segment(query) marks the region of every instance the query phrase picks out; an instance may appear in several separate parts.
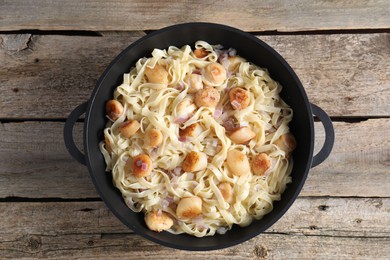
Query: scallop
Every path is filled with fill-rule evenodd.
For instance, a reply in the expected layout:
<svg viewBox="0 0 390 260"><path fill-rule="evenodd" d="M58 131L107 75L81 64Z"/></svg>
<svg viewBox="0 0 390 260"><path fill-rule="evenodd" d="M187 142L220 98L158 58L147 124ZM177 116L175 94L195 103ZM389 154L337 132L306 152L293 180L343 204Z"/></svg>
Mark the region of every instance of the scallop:
<svg viewBox="0 0 390 260"><path fill-rule="evenodd" d="M148 67L145 68L145 75L147 79L148 82L153 83L163 84L167 86L168 84L168 73L165 67L161 65L157 64L152 68Z"/></svg>
<svg viewBox="0 0 390 260"><path fill-rule="evenodd" d="M157 129L152 128L152 129L147 130L145 134L144 143L145 147L156 147L160 145L162 143L163 139L163 135L161 131Z"/></svg>
<svg viewBox="0 0 390 260"><path fill-rule="evenodd" d="M221 193L223 197L226 202L231 203L233 200L233 190L231 185L229 184L231 183L223 182L217 186Z"/></svg>
<svg viewBox="0 0 390 260"><path fill-rule="evenodd" d="M232 56L228 57L229 64L228 66L228 70L231 72L236 72L238 70L241 63L247 61L243 58L238 56Z"/></svg>
<svg viewBox="0 0 390 260"><path fill-rule="evenodd" d="M113 99L114 100L110 100L106 103L105 110L106 108L106 113L110 119L114 121L118 119L122 114L124 111L123 105L118 101Z"/></svg>
<svg viewBox="0 0 390 260"><path fill-rule="evenodd" d="M229 168L232 174L237 176L241 176L246 174L250 172L250 165L247 156L243 153L238 150L235 149L228 151L226 161Z"/></svg>
<svg viewBox="0 0 390 260"><path fill-rule="evenodd" d="M232 132L231 136L230 134L230 139L237 144L245 144L256 136L256 133L252 131L249 127L243 126L245 127L241 127Z"/></svg>
<svg viewBox="0 0 390 260"><path fill-rule="evenodd" d="M253 174L258 175L264 176L268 169L271 167L272 163L270 157L265 153L261 153L256 155L255 155L252 160L252 164L251 166Z"/></svg>
<svg viewBox="0 0 390 260"><path fill-rule="evenodd" d="M121 134L126 138L128 138L132 136L138 131L140 127L140 123L138 121L134 120L124 122L121 126L120 129Z"/></svg>
<svg viewBox="0 0 390 260"><path fill-rule="evenodd" d="M230 102L234 110L241 110L247 108L250 103L250 99L249 92L243 88L235 87L236 88L232 88L229 92L229 96Z"/></svg>
<svg viewBox="0 0 390 260"><path fill-rule="evenodd" d="M203 58L207 56L208 54L208 52L203 48L199 48L201 49L195 49L194 52L195 57L199 58Z"/></svg>
<svg viewBox="0 0 390 260"><path fill-rule="evenodd" d="M174 121L175 124L180 124L185 122L192 117L197 108L192 99L190 98L185 98L176 106L176 110L177 116Z"/></svg>
<svg viewBox="0 0 390 260"><path fill-rule="evenodd" d="M186 172L194 172L206 169L207 167L208 162L207 161L207 156L205 153L201 152L198 152L192 151L188 153L184 160L182 165L182 169Z"/></svg>
<svg viewBox="0 0 390 260"><path fill-rule="evenodd" d="M204 81L205 84L209 84L214 86L218 86L222 84L226 79L227 78L227 74L225 69L221 64L215 62L211 63L210 63L203 68L202 67L201 73L203 77Z"/></svg>
<svg viewBox="0 0 390 260"><path fill-rule="evenodd" d="M177 206L176 213L177 217L180 219L190 219L198 217L202 212L202 202L201 198L200 198L196 196L192 197L185 197L180 200Z"/></svg>
<svg viewBox="0 0 390 260"><path fill-rule="evenodd" d="M147 226L150 230L160 232L166 230L167 230L173 226L173 220L167 213L159 211L153 211L146 214L144 219Z"/></svg>
<svg viewBox="0 0 390 260"><path fill-rule="evenodd" d="M179 132L179 136L183 138L186 138L190 137L191 138L199 136L203 131L203 130L202 126L198 123L194 123L183 129L180 129Z"/></svg>
<svg viewBox="0 0 390 260"><path fill-rule="evenodd" d="M295 149L296 145L296 141L294 136L290 133L287 133L282 135L273 143L276 145L282 150L286 152L286 154L288 154L292 152Z"/></svg>
<svg viewBox="0 0 390 260"><path fill-rule="evenodd" d="M203 89L203 87L202 76L198 74L193 73L188 77L188 81L189 87L186 93L193 94L202 89Z"/></svg>
<svg viewBox="0 0 390 260"><path fill-rule="evenodd" d="M195 103L197 107L216 107L220 99L220 94L217 89L211 87L207 87L207 88L202 89L195 93Z"/></svg>
<svg viewBox="0 0 390 260"><path fill-rule="evenodd" d="M150 157L146 154L140 154L133 158L132 171L132 172L134 176L139 178L141 177L145 177L149 175L153 169L152 161Z"/></svg>

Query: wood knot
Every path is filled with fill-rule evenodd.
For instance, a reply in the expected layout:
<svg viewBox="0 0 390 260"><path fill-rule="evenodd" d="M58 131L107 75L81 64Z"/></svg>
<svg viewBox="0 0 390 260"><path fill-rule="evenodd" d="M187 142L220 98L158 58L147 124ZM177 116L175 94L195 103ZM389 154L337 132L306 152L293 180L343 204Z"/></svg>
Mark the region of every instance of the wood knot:
<svg viewBox="0 0 390 260"><path fill-rule="evenodd" d="M12 91L16 93L20 91L19 90L18 88L13 88Z"/></svg>
<svg viewBox="0 0 390 260"><path fill-rule="evenodd" d="M358 218L354 220L356 221L355 222L358 224L360 224L362 221L362 219Z"/></svg>
<svg viewBox="0 0 390 260"><path fill-rule="evenodd" d="M256 245L254 251L255 256L259 257L261 259L267 259L269 255L269 250L264 246L260 245Z"/></svg>
<svg viewBox="0 0 390 260"><path fill-rule="evenodd" d="M88 246L93 246L94 245L94 241L92 240L88 240L87 243Z"/></svg>
<svg viewBox="0 0 390 260"><path fill-rule="evenodd" d="M379 209L382 208L383 204L382 199L378 198L379 199L374 198L376 199L369 199L369 200L373 206Z"/></svg>
<svg viewBox="0 0 390 260"><path fill-rule="evenodd" d="M321 211L325 211L330 207L326 205L320 205L319 207L318 205L318 209Z"/></svg>
<svg viewBox="0 0 390 260"><path fill-rule="evenodd" d="M29 238L28 242L28 246L31 250L36 251L40 248L42 244L41 241L40 237L34 236L33 236Z"/></svg>

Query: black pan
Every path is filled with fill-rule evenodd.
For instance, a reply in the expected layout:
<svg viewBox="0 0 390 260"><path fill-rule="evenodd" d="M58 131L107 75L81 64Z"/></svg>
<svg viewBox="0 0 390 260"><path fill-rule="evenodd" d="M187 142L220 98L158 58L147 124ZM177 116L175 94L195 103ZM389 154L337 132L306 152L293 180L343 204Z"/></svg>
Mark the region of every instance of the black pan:
<svg viewBox="0 0 390 260"><path fill-rule="evenodd" d="M169 247L187 250L211 250L224 248L238 244L259 234L275 223L288 209L296 199L303 186L310 168L319 164L327 158L333 146L334 140L334 131L331 121L325 112L318 107L309 103L306 93L298 77L284 59L272 48L252 35L228 26L206 23L190 23L171 26L149 34L133 43L117 56L105 71L99 80L88 102L80 105L71 113L65 125L64 136L66 146L71 155L79 162L87 165L94 184L101 197L111 211L125 224L132 230L150 240ZM104 171L106 166L98 145L103 138L103 131L107 120L105 116L105 102L112 98L114 89L122 83L123 76L138 59L145 56L150 58L153 48L164 49L171 45L179 47L188 44L192 46L198 40L204 40L212 44L222 44L226 49L230 47L236 49L239 55L260 66L268 69L272 78L280 82L283 87L281 96L292 108L295 114L289 128L296 138L297 146L293 154L294 162L292 173L292 182L283 194L281 200L274 203L274 209L260 220L244 228L236 226L225 234L211 237L197 238L186 234L178 235L173 235L167 232L157 233L149 230L145 225L143 213L134 213L125 204L119 191L113 186L111 174ZM313 157L314 136L313 115L317 116L324 126L326 134L326 139L324 145L318 154ZM85 156L76 148L72 136L73 125L83 112L86 112L83 137Z"/></svg>

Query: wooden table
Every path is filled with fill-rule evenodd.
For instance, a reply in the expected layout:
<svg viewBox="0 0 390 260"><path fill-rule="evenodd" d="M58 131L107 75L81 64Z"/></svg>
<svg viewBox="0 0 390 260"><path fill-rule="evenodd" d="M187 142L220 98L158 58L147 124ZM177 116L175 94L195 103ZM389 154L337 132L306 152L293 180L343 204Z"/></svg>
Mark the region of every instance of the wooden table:
<svg viewBox="0 0 390 260"><path fill-rule="evenodd" d="M274 259L299 258L390 259L390 2L386 0L356 1L266 1L234 0L205 2L201 1L102 1L0 0L0 220L0 258L49 258L62 259L85 258L144 258L166 259L177 258ZM289 62L300 78L312 103L319 105L330 115L334 123L336 140L332 154L322 165L312 169L300 196L284 217L264 233L242 244L227 249L208 252L189 252L170 249L153 243L135 234L114 217L98 196L86 168L70 157L65 148L62 136L64 122L71 110L88 99L98 78L108 64L122 49L149 32L171 24L192 21L206 21L226 24L251 32L273 47ZM320 123L316 122L316 146L317 151L325 138ZM81 145L83 119L74 129L76 138Z"/></svg>

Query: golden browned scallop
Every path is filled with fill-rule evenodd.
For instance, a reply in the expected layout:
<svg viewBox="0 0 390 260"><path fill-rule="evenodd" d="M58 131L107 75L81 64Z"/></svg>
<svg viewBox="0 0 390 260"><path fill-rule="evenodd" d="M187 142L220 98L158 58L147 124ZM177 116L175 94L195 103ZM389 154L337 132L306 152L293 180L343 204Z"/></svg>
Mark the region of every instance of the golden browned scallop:
<svg viewBox="0 0 390 260"><path fill-rule="evenodd" d="M145 222L147 226L150 230L160 232L168 229L172 227L173 223L173 220L167 213L159 211L153 211L148 213L147 213L145 217Z"/></svg>
<svg viewBox="0 0 390 260"><path fill-rule="evenodd" d="M132 136L138 131L140 127L140 123L136 120L128 120L130 121L126 121L121 125L120 130L121 134L125 137L128 138Z"/></svg>
<svg viewBox="0 0 390 260"><path fill-rule="evenodd" d="M203 89L203 87L202 76L198 74L193 73L188 77L188 81L189 87L187 93L192 94L193 94L202 89Z"/></svg>
<svg viewBox="0 0 390 260"><path fill-rule="evenodd" d="M193 197L185 197L180 200L177 206L176 213L179 219L189 219L198 217L202 212L202 201L200 197L195 196Z"/></svg>
<svg viewBox="0 0 390 260"><path fill-rule="evenodd" d="M105 147L106 151L110 154L112 153L112 149L110 140L105 136Z"/></svg>
<svg viewBox="0 0 390 260"><path fill-rule="evenodd" d="M211 87L207 87L207 88L202 89L195 93L195 103L197 107L203 107L201 106L208 107L216 107L220 99L220 94L217 89Z"/></svg>
<svg viewBox="0 0 390 260"><path fill-rule="evenodd" d="M228 69L231 72L236 72L238 70L241 63L247 61L243 58L238 56L229 56L228 59L229 62Z"/></svg>
<svg viewBox="0 0 390 260"><path fill-rule="evenodd" d="M194 172L206 169L207 167L207 156L205 153L201 152L198 152L192 151L188 153L184 160L182 165L182 169L186 172Z"/></svg>
<svg viewBox="0 0 390 260"><path fill-rule="evenodd" d="M241 110L247 108L250 102L250 99L249 92L243 88L235 87L236 88L232 88L229 92L229 96L230 102L234 110Z"/></svg>
<svg viewBox="0 0 390 260"><path fill-rule="evenodd" d="M106 108L106 113L110 119L114 121L118 119L122 114L124 110L123 106L119 101L112 99L114 100L109 100L106 104L105 110Z"/></svg>
<svg viewBox="0 0 390 260"><path fill-rule="evenodd" d="M241 176L249 173L250 171L250 165L247 157L244 153L239 151L235 149L228 151L226 161L229 168L232 174L237 176Z"/></svg>
<svg viewBox="0 0 390 260"><path fill-rule="evenodd" d="M133 173L133 162L132 158L128 158L126 161L125 165L124 166L124 170L125 176L126 178L132 175Z"/></svg>
<svg viewBox="0 0 390 260"><path fill-rule="evenodd" d="M145 69L145 74L148 81L148 82L152 83L156 83L161 84L168 85L168 73L165 67L161 65L157 64L152 68L151 68L147 66Z"/></svg>
<svg viewBox="0 0 390 260"><path fill-rule="evenodd" d="M197 108L192 99L187 97L188 98L184 98L176 107L177 117L174 121L174 123L183 123L187 121L193 115Z"/></svg>
<svg viewBox="0 0 390 260"><path fill-rule="evenodd" d="M217 186L226 202L231 203L233 200L233 190L230 184L226 182L222 182Z"/></svg>
<svg viewBox="0 0 390 260"><path fill-rule="evenodd" d="M203 131L203 130L202 126L198 123L194 123L183 129L179 129L179 136L183 138L194 137L196 137L200 135Z"/></svg>
<svg viewBox="0 0 390 260"><path fill-rule="evenodd" d="M177 112L181 112L180 111L184 110L189 107L193 107L194 108L190 110L193 110L197 108L194 105L194 101L190 98L187 97L185 98L178 104L177 103L176 110Z"/></svg>
<svg viewBox="0 0 390 260"><path fill-rule="evenodd" d="M249 127L243 126L245 127L241 127L232 132L230 136L230 139L237 144L245 144L256 136L255 132L253 132Z"/></svg>
<svg viewBox="0 0 390 260"><path fill-rule="evenodd" d="M265 153L262 153L255 155L252 160L252 170L253 174L257 175L261 175L261 176L265 175L266 171L271 167L272 163L270 157Z"/></svg>
<svg viewBox="0 0 390 260"><path fill-rule="evenodd" d="M222 84L226 79L227 78L227 74L225 69L221 64L214 62L207 65L203 68L202 67L201 73L203 77L204 81L204 83L213 85L214 86L218 86Z"/></svg>
<svg viewBox="0 0 390 260"><path fill-rule="evenodd" d="M296 146L296 141L294 136L290 133L287 133L282 135L273 143L276 145L281 149L287 153L285 154L288 154L294 150Z"/></svg>
<svg viewBox="0 0 390 260"><path fill-rule="evenodd" d="M144 142L145 147L156 147L162 143L163 139L163 135L161 131L153 128L146 131L145 135Z"/></svg>
<svg viewBox="0 0 390 260"><path fill-rule="evenodd" d="M141 177L145 177L149 175L153 169L152 161L150 157L148 155L144 154L140 154L133 158L132 171L132 172L134 176L139 178Z"/></svg>
<svg viewBox="0 0 390 260"><path fill-rule="evenodd" d="M199 49L195 49L194 51L194 55L198 58L203 58L207 56L208 54L208 52L203 48Z"/></svg>

